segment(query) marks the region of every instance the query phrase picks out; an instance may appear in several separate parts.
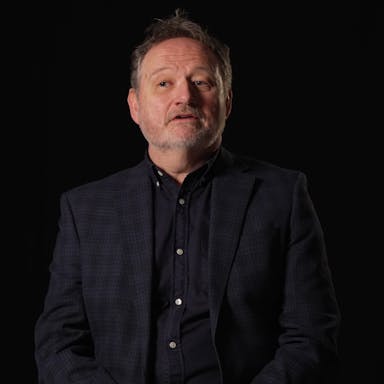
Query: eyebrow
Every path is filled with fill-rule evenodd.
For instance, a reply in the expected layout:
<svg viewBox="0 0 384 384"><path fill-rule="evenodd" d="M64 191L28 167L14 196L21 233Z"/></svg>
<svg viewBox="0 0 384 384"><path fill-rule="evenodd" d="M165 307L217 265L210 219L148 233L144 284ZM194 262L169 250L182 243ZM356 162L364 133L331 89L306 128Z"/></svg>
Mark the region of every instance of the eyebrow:
<svg viewBox="0 0 384 384"><path fill-rule="evenodd" d="M149 78L151 78L157 74L158 73L166 70L170 70L172 68L170 67L161 67L157 69L152 72L149 76Z"/></svg>
<svg viewBox="0 0 384 384"><path fill-rule="evenodd" d="M168 70L172 70L173 68L169 66L165 67L161 67L157 69L154 70L149 76L150 79L160 72ZM203 71L209 74L213 74L214 72L209 67L203 66L199 66L195 68L194 67L193 71Z"/></svg>

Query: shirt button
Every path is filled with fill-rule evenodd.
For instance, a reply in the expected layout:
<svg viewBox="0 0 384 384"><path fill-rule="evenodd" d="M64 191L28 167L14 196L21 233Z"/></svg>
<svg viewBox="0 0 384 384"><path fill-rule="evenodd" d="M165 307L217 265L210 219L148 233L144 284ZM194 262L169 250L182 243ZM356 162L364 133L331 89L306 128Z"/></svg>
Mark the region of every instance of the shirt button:
<svg viewBox="0 0 384 384"><path fill-rule="evenodd" d="M178 200L178 201L180 205L184 205L185 203L185 199L181 198Z"/></svg>
<svg viewBox="0 0 384 384"><path fill-rule="evenodd" d="M182 299L181 298L177 298L175 301L175 303L178 307L179 306L182 304Z"/></svg>
<svg viewBox="0 0 384 384"><path fill-rule="evenodd" d="M172 341L169 343L169 347L172 349L175 349L177 345L176 342Z"/></svg>
<svg viewBox="0 0 384 384"><path fill-rule="evenodd" d="M179 248L176 250L176 253L179 255L183 255L184 252L183 249Z"/></svg>
<svg viewBox="0 0 384 384"><path fill-rule="evenodd" d="M157 170L158 175L163 176L163 172L162 172L159 170Z"/></svg>
<svg viewBox="0 0 384 384"><path fill-rule="evenodd" d="M159 187L160 186L160 182L158 181L156 181L156 186Z"/></svg>

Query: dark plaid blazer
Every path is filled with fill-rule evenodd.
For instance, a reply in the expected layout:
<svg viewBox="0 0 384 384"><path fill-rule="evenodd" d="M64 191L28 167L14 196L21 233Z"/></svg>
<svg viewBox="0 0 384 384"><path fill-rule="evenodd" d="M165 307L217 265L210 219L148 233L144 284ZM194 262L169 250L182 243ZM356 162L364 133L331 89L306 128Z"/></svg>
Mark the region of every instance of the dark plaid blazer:
<svg viewBox="0 0 384 384"><path fill-rule="evenodd" d="M306 187L306 178L301 172L283 169L263 162L237 157L223 149L227 166L213 178L209 246L209 307L213 339L219 362L223 384L286 384L317 383L337 356L336 348L339 314L327 261L322 231ZM61 218L55 250L50 269L51 276L43 312L36 325L36 359L40 383L49 384L151 384L151 374L153 347L153 279L154 275L152 189L144 163L64 193L61 199Z"/></svg>

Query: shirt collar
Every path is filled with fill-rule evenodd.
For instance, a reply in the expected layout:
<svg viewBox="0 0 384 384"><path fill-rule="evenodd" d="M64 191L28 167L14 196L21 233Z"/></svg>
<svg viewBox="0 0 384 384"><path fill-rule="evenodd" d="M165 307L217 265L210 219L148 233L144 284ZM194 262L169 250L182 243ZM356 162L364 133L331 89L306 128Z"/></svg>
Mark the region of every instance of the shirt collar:
<svg viewBox="0 0 384 384"><path fill-rule="evenodd" d="M196 170L187 175L186 179L184 181L183 185L187 183L194 186L198 186L203 185L207 182L214 176L215 172L219 170L225 163L224 158L222 152L222 146L216 151L215 151L209 160L204 164ZM157 186L161 185L163 177L170 177L165 171L157 167L149 157L148 149L147 148L144 155L144 159L147 166L149 176Z"/></svg>

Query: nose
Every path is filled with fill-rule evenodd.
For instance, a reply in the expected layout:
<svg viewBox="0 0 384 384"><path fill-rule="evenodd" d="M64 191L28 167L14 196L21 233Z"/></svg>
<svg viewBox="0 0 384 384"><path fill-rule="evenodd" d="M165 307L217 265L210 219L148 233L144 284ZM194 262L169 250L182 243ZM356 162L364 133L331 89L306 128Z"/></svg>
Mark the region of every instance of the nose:
<svg viewBox="0 0 384 384"><path fill-rule="evenodd" d="M190 80L186 79L178 83L176 88L175 89L175 103L178 105L182 104L191 105L196 105L197 101L197 95L196 90L194 85Z"/></svg>

